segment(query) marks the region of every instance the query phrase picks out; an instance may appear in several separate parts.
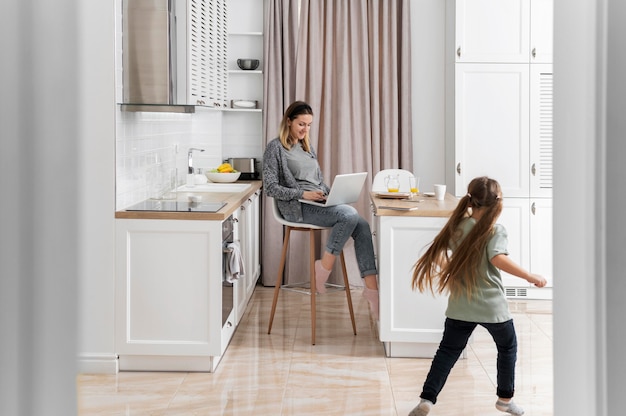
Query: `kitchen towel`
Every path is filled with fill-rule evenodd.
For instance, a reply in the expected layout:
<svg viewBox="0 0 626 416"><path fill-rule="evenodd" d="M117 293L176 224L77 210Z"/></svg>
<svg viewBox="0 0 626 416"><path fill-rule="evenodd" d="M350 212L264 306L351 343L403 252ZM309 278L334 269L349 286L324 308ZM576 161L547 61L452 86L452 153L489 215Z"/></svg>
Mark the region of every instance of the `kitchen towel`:
<svg viewBox="0 0 626 416"><path fill-rule="evenodd" d="M224 277L227 282L231 283L235 280L237 280L240 276L244 275L244 267L239 242L232 242L227 244L227 258L225 264L226 268Z"/></svg>

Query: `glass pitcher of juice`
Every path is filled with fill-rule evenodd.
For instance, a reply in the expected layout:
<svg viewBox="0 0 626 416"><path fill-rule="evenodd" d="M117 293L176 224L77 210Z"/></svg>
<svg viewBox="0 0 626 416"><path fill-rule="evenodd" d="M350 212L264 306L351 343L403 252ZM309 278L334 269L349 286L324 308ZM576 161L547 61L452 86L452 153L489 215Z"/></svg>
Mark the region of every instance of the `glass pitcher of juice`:
<svg viewBox="0 0 626 416"><path fill-rule="evenodd" d="M385 177L385 183L387 187L388 192L398 192L400 187L400 182L399 175L395 174L396 175L389 175Z"/></svg>

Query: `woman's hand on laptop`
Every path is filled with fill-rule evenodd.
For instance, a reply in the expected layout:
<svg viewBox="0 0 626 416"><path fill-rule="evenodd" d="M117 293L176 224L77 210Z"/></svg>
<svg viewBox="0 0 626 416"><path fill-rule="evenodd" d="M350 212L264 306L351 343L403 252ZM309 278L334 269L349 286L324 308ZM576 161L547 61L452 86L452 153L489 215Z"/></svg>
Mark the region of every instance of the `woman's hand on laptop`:
<svg viewBox="0 0 626 416"><path fill-rule="evenodd" d="M302 199L314 201L322 202L326 200L326 196L323 191L304 191L302 197Z"/></svg>

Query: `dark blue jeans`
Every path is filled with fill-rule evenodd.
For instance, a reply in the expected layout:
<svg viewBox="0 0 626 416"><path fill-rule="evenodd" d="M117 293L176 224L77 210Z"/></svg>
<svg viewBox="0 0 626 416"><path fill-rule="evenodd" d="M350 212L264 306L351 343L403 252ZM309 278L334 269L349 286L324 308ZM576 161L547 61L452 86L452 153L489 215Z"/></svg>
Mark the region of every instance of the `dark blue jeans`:
<svg viewBox="0 0 626 416"><path fill-rule="evenodd" d="M497 347L497 396L501 398L512 398L514 394L515 368L517 353L517 339L512 319L503 323L475 323L446 318L443 337L433 360L420 397L430 401L434 404L447 379L448 375L466 346L470 336L477 325L483 326L491 335Z"/></svg>

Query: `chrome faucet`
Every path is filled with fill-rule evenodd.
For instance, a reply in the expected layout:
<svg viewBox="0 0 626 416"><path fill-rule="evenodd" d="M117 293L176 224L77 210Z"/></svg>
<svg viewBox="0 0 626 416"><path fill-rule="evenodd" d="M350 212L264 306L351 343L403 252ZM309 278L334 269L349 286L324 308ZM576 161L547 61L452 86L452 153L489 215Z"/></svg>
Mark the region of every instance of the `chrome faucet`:
<svg viewBox="0 0 626 416"><path fill-rule="evenodd" d="M188 174L194 174L194 172L192 160L192 153L193 151L197 151L204 152L205 150L206 149L194 148L189 148L188 151Z"/></svg>

